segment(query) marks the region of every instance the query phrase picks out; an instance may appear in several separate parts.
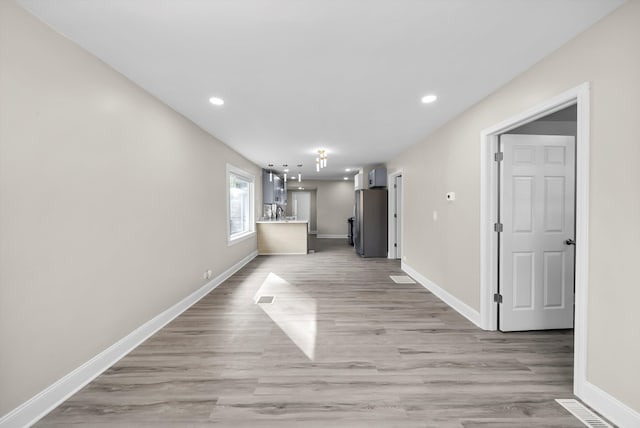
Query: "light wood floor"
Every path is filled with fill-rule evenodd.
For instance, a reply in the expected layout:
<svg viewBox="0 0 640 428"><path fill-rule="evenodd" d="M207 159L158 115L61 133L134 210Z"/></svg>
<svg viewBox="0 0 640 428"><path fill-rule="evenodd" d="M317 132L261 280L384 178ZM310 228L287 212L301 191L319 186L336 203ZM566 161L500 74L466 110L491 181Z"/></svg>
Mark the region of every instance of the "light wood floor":
<svg viewBox="0 0 640 428"><path fill-rule="evenodd" d="M580 427L584 426L552 400L556 398L572 398L573 332L503 333L481 331L418 284L394 284L388 275L402 275L399 262L385 259L360 259L343 240L318 240L316 253L303 256L264 256L255 260L42 420L37 426L180 427L218 426L241 427ZM275 295L273 305L253 303L257 295Z"/></svg>

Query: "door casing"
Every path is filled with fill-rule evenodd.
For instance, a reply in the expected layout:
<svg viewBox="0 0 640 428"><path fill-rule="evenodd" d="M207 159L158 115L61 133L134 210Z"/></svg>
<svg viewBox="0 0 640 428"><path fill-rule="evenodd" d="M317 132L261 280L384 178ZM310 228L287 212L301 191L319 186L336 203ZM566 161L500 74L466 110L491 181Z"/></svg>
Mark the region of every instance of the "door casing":
<svg viewBox="0 0 640 428"><path fill-rule="evenodd" d="M403 193L402 191L403 179L402 175L397 175L394 182L395 196L394 205L395 213L394 217L395 225L395 242L394 246L395 252L395 258L400 259L402 255L402 199Z"/></svg>
<svg viewBox="0 0 640 428"><path fill-rule="evenodd" d="M400 169L388 174L387 180L388 186L388 259L395 259L399 258L396 249L393 244L396 242L396 231L394 218L396 194L398 191L402 193L402 189L397 189L393 186L397 177L403 176L403 170ZM403 254L402 248L403 214L404 200L400 194L400 209L398 213L398 217L400 221L399 253ZM404 185L404 176L403 178L403 187Z"/></svg>
<svg viewBox="0 0 640 428"><path fill-rule="evenodd" d="M588 254L589 196L589 140L590 84L586 82L538 105L530 109L483 130L480 137L481 151L480 256L480 312L481 328L488 330L497 330L497 309L492 296L497 292L498 270L498 235L493 228L497 219L498 185L498 170L494 155L498 148L498 136L511 130L577 103L576 174L576 196L575 301L574 352L574 394L580 397L584 394L586 381L587 351Z"/></svg>

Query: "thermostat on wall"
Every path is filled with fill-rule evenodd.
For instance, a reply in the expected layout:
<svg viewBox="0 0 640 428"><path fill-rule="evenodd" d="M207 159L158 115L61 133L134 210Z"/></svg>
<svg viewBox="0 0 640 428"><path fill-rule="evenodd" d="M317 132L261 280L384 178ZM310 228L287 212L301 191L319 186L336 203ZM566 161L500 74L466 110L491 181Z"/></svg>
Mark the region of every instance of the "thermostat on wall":
<svg viewBox="0 0 640 428"><path fill-rule="evenodd" d="M448 201L454 201L455 199L455 192L448 192L446 195L447 202Z"/></svg>

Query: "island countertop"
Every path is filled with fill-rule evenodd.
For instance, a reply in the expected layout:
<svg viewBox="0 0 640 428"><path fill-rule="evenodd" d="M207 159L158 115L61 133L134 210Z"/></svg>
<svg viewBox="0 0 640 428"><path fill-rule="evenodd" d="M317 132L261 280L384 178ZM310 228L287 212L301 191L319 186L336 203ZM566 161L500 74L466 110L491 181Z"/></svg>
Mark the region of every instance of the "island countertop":
<svg viewBox="0 0 640 428"><path fill-rule="evenodd" d="M284 219L274 220L269 220L264 219L260 220L257 220L256 223L289 223L300 224L304 223L305 224L309 222L306 220L288 220Z"/></svg>

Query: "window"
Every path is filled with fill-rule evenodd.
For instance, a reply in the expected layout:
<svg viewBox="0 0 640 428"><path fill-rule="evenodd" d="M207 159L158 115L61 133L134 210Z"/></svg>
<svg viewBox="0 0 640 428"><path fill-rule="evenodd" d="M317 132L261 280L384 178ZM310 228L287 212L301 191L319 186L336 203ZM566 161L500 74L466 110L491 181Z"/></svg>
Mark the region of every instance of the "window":
<svg viewBox="0 0 640 428"><path fill-rule="evenodd" d="M228 238L230 244L252 235L254 232L254 176L231 165L227 165L227 194Z"/></svg>

